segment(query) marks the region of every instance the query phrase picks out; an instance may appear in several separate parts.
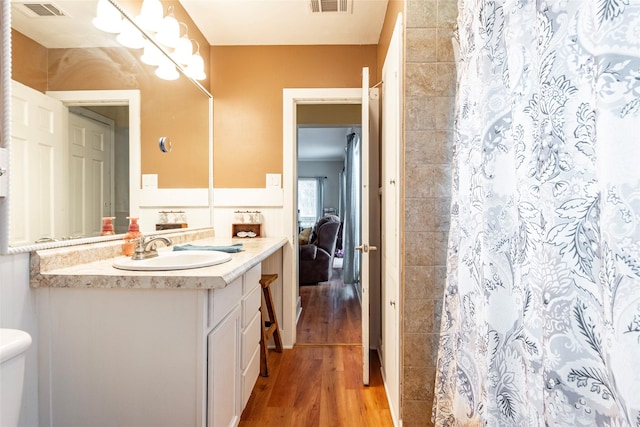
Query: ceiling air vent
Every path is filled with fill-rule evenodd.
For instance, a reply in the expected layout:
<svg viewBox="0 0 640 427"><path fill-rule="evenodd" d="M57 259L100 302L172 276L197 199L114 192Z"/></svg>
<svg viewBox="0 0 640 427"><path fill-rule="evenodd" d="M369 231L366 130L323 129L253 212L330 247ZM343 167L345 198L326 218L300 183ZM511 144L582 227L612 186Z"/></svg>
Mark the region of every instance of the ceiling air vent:
<svg viewBox="0 0 640 427"><path fill-rule="evenodd" d="M65 16L65 13L58 7L51 3L22 3L22 6L27 9L26 13L31 16L44 17L60 17Z"/></svg>
<svg viewBox="0 0 640 427"><path fill-rule="evenodd" d="M313 13L334 12L340 12L344 13L350 11L351 0L311 0L310 6Z"/></svg>

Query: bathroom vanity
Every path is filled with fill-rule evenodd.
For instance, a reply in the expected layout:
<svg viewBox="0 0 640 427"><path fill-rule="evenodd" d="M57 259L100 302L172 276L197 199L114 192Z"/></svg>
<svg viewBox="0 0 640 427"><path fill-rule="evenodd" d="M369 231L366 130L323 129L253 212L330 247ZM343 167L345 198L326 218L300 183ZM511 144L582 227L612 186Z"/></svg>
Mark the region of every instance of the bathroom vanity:
<svg viewBox="0 0 640 427"><path fill-rule="evenodd" d="M115 269L109 252L118 248L51 249L32 253L32 287L37 288L39 325L40 379L40 420L42 425L61 426L233 426L237 424L259 374L260 308L261 297L260 276L264 273L277 273L282 277L282 248L287 240L283 238L225 239L205 238L188 242L197 245L220 245L243 242L245 251L232 254L231 261L214 266L185 270L159 271L129 271Z"/></svg>

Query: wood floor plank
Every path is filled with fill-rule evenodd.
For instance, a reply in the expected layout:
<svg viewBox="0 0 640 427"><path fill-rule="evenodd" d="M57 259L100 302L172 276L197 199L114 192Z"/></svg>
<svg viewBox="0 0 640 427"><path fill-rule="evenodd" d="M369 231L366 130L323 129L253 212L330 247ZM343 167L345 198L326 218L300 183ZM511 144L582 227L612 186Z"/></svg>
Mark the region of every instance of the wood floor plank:
<svg viewBox="0 0 640 427"><path fill-rule="evenodd" d="M268 351L270 377L259 377L240 420L239 427L343 427L393 427L376 351L371 353L370 362L371 375L369 386L364 386L362 380L362 359L359 303L353 287L343 285L340 275L334 275L332 281L313 286L301 286L303 312L297 327L298 344L292 349L286 349L281 353Z"/></svg>
<svg viewBox="0 0 640 427"><path fill-rule="evenodd" d="M337 347L327 347L323 349L323 357L324 363L323 367L325 370L334 371L344 372L345 368L343 353L342 351L338 351Z"/></svg>
<svg viewBox="0 0 640 427"><path fill-rule="evenodd" d="M346 406L346 398L345 394L346 390L344 386L344 378L339 372L333 371L324 371L322 375L321 406L320 427L335 425L336 420L343 420L348 419L349 410Z"/></svg>
<svg viewBox="0 0 640 427"><path fill-rule="evenodd" d="M340 274L334 274L331 280L314 285L300 286L302 313L297 326L297 342L301 344L311 344L315 343L322 344L357 344L361 342L361 314L358 297L353 285L345 285Z"/></svg>
<svg viewBox="0 0 640 427"><path fill-rule="evenodd" d="M284 351L282 354L282 359L278 369L271 370L271 361L277 353L269 352L270 377L260 377L258 381L268 378L273 378L275 381L273 386L274 390L270 395L268 407L290 407L295 400L295 396L297 392L297 386L295 381L292 381L284 375L280 377L279 373L291 371L297 369L295 358L295 353Z"/></svg>
<svg viewBox="0 0 640 427"><path fill-rule="evenodd" d="M362 354L362 346L345 347L344 357L345 359L345 366L349 366L351 369L345 369L344 376L345 374L345 384L348 389L358 389L363 386Z"/></svg>

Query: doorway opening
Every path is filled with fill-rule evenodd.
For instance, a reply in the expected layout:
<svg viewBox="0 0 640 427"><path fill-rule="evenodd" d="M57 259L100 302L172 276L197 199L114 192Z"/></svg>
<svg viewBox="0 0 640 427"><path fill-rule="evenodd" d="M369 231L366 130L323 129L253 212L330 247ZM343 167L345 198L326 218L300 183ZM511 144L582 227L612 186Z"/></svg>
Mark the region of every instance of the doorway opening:
<svg viewBox="0 0 640 427"><path fill-rule="evenodd" d="M299 233L297 195L298 157L298 105L345 104L359 105L361 101L361 89L341 89L315 88L313 89L283 89L283 191L284 196L283 205L284 224L289 225L289 229L284 231L289 237L291 244L290 249L283 252L283 265L290 267L283 269L283 302L281 326L285 346L291 347L297 342L296 335L296 325L302 309L299 290L297 254L298 248L297 240Z"/></svg>
<svg viewBox="0 0 640 427"><path fill-rule="evenodd" d="M352 176L359 175L359 157L354 165L354 152L358 153L361 129L361 104L320 104L305 104L297 106L297 191L298 252L297 256L300 305L302 310L297 327L297 345L328 345L361 344L361 313L359 296L354 282L359 281L358 259L354 259L353 250L347 252L345 257L345 234L349 244L361 225L360 210L353 204L361 200L359 180L354 180Z"/></svg>

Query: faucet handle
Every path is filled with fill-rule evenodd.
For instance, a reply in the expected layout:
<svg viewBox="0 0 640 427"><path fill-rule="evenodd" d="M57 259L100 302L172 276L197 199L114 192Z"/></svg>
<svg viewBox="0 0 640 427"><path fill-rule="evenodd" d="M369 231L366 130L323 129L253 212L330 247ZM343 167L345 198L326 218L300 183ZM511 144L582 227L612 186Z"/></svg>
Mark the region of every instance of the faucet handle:
<svg viewBox="0 0 640 427"><path fill-rule="evenodd" d="M137 240L136 244L132 258L135 260L139 260L153 257L158 256L157 249L157 240L163 241L166 246L170 246L172 244L171 240L165 237L153 236L147 236L141 235Z"/></svg>
<svg viewBox="0 0 640 427"><path fill-rule="evenodd" d="M145 247L145 236L141 234L140 236L133 239L131 240L136 243L135 245L134 252L132 256L133 259L136 260L144 259Z"/></svg>

